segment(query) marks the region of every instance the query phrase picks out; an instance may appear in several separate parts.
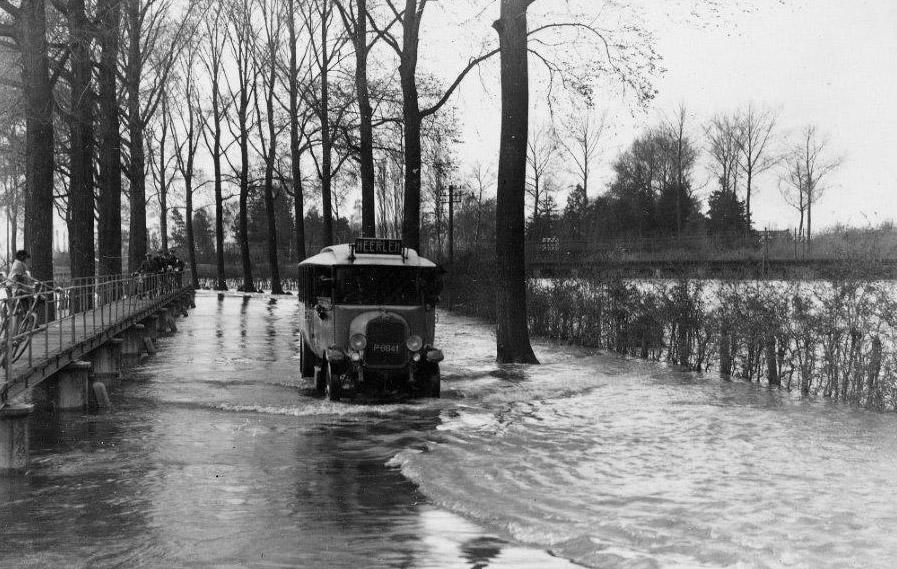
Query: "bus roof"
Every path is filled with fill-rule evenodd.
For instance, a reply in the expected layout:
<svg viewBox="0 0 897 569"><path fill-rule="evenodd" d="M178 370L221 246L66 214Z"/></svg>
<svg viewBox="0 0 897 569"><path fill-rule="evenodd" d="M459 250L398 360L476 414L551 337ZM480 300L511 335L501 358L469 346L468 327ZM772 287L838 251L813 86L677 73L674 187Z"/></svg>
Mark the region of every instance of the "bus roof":
<svg viewBox="0 0 897 569"><path fill-rule="evenodd" d="M300 265L336 265L359 266L385 266L404 267L431 268L436 267L435 263L418 255L413 249L404 249L405 253L404 257L399 255L381 254L355 254L354 262L351 258L352 252L352 246L348 244L340 244L323 248L320 253L301 262Z"/></svg>

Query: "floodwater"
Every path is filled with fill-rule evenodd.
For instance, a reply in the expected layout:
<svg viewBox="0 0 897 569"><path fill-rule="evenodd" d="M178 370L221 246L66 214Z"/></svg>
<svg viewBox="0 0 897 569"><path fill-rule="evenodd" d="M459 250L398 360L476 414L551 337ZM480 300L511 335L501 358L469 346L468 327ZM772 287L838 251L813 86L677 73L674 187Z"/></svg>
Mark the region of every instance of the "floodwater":
<svg viewBox="0 0 897 569"><path fill-rule="evenodd" d="M536 344L542 367L496 366L490 328L470 319L442 313L436 334L445 352L443 399L369 404L332 404L314 395L310 381L297 378L299 309L294 299L202 296L176 336L160 341L160 351L113 391L113 409L97 415L34 416L31 470L28 474L0 479L0 567L224 567L554 568L578 565L598 568L707 567L886 568L897 558L897 416L802 400L741 383L726 383L644 362L557 345Z"/></svg>

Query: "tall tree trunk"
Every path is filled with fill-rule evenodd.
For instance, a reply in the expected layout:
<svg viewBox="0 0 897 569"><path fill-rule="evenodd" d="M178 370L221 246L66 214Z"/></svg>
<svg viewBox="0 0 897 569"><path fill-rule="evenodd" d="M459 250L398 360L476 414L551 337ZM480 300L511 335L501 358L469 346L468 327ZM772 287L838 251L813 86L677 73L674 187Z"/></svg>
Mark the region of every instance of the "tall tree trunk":
<svg viewBox="0 0 897 569"><path fill-rule="evenodd" d="M133 271L139 266L147 251L147 230L146 209L144 127L140 107L140 82L142 73L141 24L141 0L128 0L129 51L126 75L126 84L128 99L128 124L130 143L129 177L130 185L130 228L128 257L129 270Z"/></svg>
<svg viewBox="0 0 897 569"><path fill-rule="evenodd" d="M185 177L184 183L185 187L185 209L186 235L188 259L188 265L191 272L191 284L194 290L199 288L196 261L196 253L195 238L193 226L193 191L192 174ZM192 163L193 159L192 156L187 159L191 163L188 167L192 172Z"/></svg>
<svg viewBox="0 0 897 569"><path fill-rule="evenodd" d="M224 250L224 217L221 161L222 155L222 118L220 104L219 61L213 62L212 85L213 150L212 155L214 178L215 210L216 274L216 290L223 291L228 289L226 281Z"/></svg>
<svg viewBox="0 0 897 569"><path fill-rule="evenodd" d="M241 167L239 179L240 188L239 199L239 237L243 274L243 292L254 292L255 288L253 276L248 237L249 156L248 142L249 134L248 117L247 113L248 107L248 94L245 88L241 90L241 99L239 111L239 118L240 138L239 143L240 147Z"/></svg>
<svg viewBox="0 0 897 569"><path fill-rule="evenodd" d="M175 156L178 170L183 177L184 183L185 216L188 265L191 275L191 285L194 290L199 288L196 260L196 248L193 215L193 185L195 158L201 134L197 133L197 120L196 116L198 105L194 107L193 63L187 63L187 71L184 83L186 87L185 97L187 116L185 124L187 130L185 142L179 143L178 132L172 125L175 147ZM166 94L163 99L165 121L163 123L163 133L170 117Z"/></svg>
<svg viewBox="0 0 897 569"><path fill-rule="evenodd" d="M166 174L166 158L165 154L169 123L167 119L169 115L167 94L163 92L162 97L162 110L163 116L159 149L159 208L160 238L162 250L167 250L169 246L168 241L168 199L167 201L168 188ZM190 104L188 97L188 105Z"/></svg>
<svg viewBox="0 0 897 569"><path fill-rule="evenodd" d="M355 78L360 118L360 166L362 195L362 235L368 237L376 237L375 204L375 176L373 146L373 129L372 125L373 111L371 106L367 73L368 63L367 28L367 0L356 0L357 17L355 24L355 32L356 74Z"/></svg>
<svg viewBox="0 0 897 569"><path fill-rule="evenodd" d="M420 250L420 217L422 154L421 143L421 125L422 121L416 77L419 37L419 24L417 12L417 0L405 0L403 50L399 69L403 99L403 111L405 146L405 183L402 237L405 246L415 250Z"/></svg>
<svg viewBox="0 0 897 569"><path fill-rule="evenodd" d="M119 112L117 92L117 69L119 49L119 35L121 20L121 0L98 0L99 40L101 51L99 78L100 183L98 235L99 274L104 276L122 274L121 197L122 193L121 172L121 139L119 131Z"/></svg>
<svg viewBox="0 0 897 569"><path fill-rule="evenodd" d="M749 236L752 227L751 201L753 172L748 168L746 183L746 197L745 204L747 227L747 232Z"/></svg>
<svg viewBox="0 0 897 569"><path fill-rule="evenodd" d="M806 250L808 254L812 246L811 242L812 236L812 217L813 193L812 182L808 182L808 188L806 204Z"/></svg>
<svg viewBox="0 0 897 569"><path fill-rule="evenodd" d="M84 0L69 0L69 19L72 38L71 122L70 127L70 176L68 228L71 265L71 275L73 279L94 277L96 272L94 234L94 204L93 175L95 142L93 126L94 114L94 95L91 88L92 64L90 53L91 38L88 26ZM92 297L81 298L76 294L74 310L81 311L92 307Z"/></svg>
<svg viewBox="0 0 897 569"><path fill-rule="evenodd" d="M31 269L34 277L40 280L53 280L53 184L54 160L53 100L49 73L48 48L46 36L47 21L45 0L22 0L19 11L20 36L19 43L21 48L25 97L26 137L26 184L25 239L26 247L32 255Z"/></svg>
<svg viewBox="0 0 897 569"><path fill-rule="evenodd" d="M319 120L321 124L322 155L321 174L323 226L322 246L328 246L334 243L333 226L332 197L331 185L332 181L332 136L329 115L329 71L328 38L326 21L330 10L328 0L324 0L324 7L322 11L321 40L321 101L319 109Z"/></svg>
<svg viewBox="0 0 897 569"><path fill-rule="evenodd" d="M292 188L294 199L295 231L295 245L298 262L304 260L306 255L306 250L304 231L304 202L301 167L301 152L299 130L299 80L298 75L297 36L295 20L295 0L290 0L288 20L290 43L289 103L290 117L290 148L291 156Z"/></svg>
<svg viewBox="0 0 897 569"><path fill-rule="evenodd" d="M497 291L496 300L497 322L497 360L503 363L538 363L529 340L527 316L525 258L523 249L525 226L525 195L529 99L528 89L527 8L532 0L501 0L501 18L493 24L500 37L501 63L502 118L496 214Z"/></svg>
<svg viewBox="0 0 897 569"><path fill-rule="evenodd" d="M276 79L276 47L268 54L271 56L269 82L266 103L269 148L265 160L264 200L265 200L268 233L267 240L269 268L270 273L272 294L283 294L279 270L277 230L273 190L274 163L276 159L277 145L277 135L274 112L274 102Z"/></svg>

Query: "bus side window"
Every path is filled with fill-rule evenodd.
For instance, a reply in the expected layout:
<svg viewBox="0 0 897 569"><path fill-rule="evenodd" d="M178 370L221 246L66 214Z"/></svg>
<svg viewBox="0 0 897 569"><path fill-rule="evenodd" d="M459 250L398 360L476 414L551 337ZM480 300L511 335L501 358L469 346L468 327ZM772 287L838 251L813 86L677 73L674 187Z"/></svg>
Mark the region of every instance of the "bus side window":
<svg viewBox="0 0 897 569"><path fill-rule="evenodd" d="M324 297L331 298L333 293L333 283L331 267L318 266L312 273L312 284L314 293L312 297L315 301L319 297Z"/></svg>

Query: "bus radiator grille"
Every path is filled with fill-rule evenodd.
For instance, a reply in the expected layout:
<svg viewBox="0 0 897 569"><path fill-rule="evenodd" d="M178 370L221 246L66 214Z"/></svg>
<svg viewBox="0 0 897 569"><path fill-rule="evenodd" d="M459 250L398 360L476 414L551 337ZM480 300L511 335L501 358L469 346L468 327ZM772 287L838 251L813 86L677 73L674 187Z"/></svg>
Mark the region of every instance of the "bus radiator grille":
<svg viewBox="0 0 897 569"><path fill-rule="evenodd" d="M365 351L365 363L371 367L400 367L405 365L407 361L407 350L405 346L405 324L399 320L383 319L377 319L368 323L367 332L368 345Z"/></svg>

